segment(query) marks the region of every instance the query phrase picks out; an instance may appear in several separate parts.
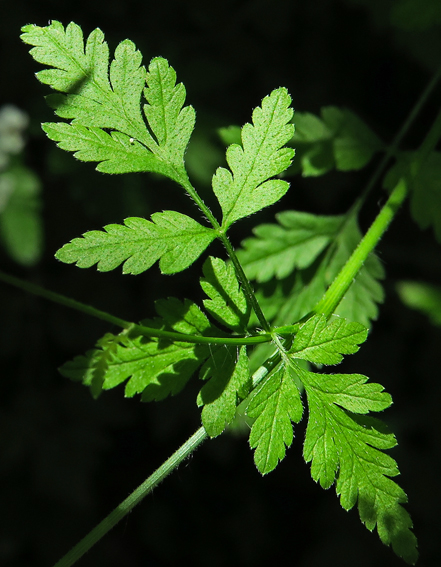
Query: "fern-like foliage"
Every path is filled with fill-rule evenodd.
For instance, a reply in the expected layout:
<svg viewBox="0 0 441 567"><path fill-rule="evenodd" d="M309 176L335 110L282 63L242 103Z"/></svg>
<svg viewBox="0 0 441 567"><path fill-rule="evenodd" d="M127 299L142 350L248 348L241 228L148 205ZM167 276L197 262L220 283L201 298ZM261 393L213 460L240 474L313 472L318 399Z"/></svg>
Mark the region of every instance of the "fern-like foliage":
<svg viewBox="0 0 441 567"><path fill-rule="evenodd" d="M301 173L305 177L322 175L333 169L343 171L358 170L365 166L372 158L376 152L384 150L385 146L379 138L360 117L348 109L335 107L323 107L319 116L306 112L296 111L295 124L295 132L290 142L296 150L296 159L287 174ZM220 137L225 144L240 143L240 128L234 124L218 131Z"/></svg>
<svg viewBox="0 0 441 567"><path fill-rule="evenodd" d="M218 258L209 257L203 267L204 278L201 278L200 283L203 290L210 298L203 301L204 306L209 314L210 314L219 322L233 331L244 333L247 331L251 309L247 298L238 283L237 278L232 265L226 263L222 260Z"/></svg>
<svg viewBox="0 0 441 567"><path fill-rule="evenodd" d="M96 162L98 170L105 173L152 172L163 174L181 185L211 224L209 229L187 215L169 210L152 214L151 220L133 217L74 239L56 253L58 260L85 268L97 264L98 270L109 271L123 264L123 273L140 274L158 261L161 272L169 275L188 268L217 237L222 241L234 262L212 257L205 260L200 286L207 297L203 301L205 312L192 301L169 298L155 302L157 317L124 330L120 335L105 334L91 351L62 366L61 373L90 387L93 396L124 384L126 397L140 396L143 401L161 400L179 392L195 373L204 383L197 396L203 426L210 437L216 437L231 423L242 400L253 423L249 440L257 467L263 475L274 469L294 439L293 427L303 416L302 392L307 396L308 419L304 453L314 479L327 489L334 483L344 509L351 509L357 502L362 522L372 531L376 525L380 538L408 562L414 564L417 554L410 517L402 506L407 495L390 479L399 473L394 459L382 452L396 445L395 437L367 413L382 411L392 403L380 384L368 383L365 375L323 374L304 369L306 364L333 365L357 351L367 335L367 325L377 316L377 303L383 299L381 265L374 255L369 256L330 322L325 315L304 316L311 312L362 238L354 215L326 217L292 211L278 214L278 224L260 225L236 254L226 234L231 224L276 202L288 191L289 183L278 177L289 169L295 151L286 145L290 142L299 147L304 176L322 173L334 164L339 170L360 169L382 145L373 132L352 113L331 107L322 110L322 118L300 113L295 137L290 96L285 88L274 89L253 112L251 123L222 133L231 143L226 152L227 166L216 169L211 184L222 213L222 222L217 221L189 181L183 157L196 120L193 108L185 104L185 89L166 60L154 57L147 70L141 65L141 54L128 39L119 44L109 65L109 50L100 29L93 31L85 42L80 26L53 21L48 27L24 26L22 38L35 60L49 67L36 75L40 81L58 91L47 99L62 121L42 125L49 138L81 160ZM252 376L249 346L267 342L260 370ZM255 294L247 278L254 279L259 287ZM267 333L254 331L260 323ZM258 346L252 355L264 352Z"/></svg>
<svg viewBox="0 0 441 567"><path fill-rule="evenodd" d="M341 171L357 170L365 166L375 153L384 149L384 145L375 133L352 111L335 107L323 107L321 111L321 117L305 112L296 113L296 132L293 138L292 143L298 153L298 158L292 172L301 171L303 176L316 176L324 174L334 168Z"/></svg>
<svg viewBox="0 0 441 567"><path fill-rule="evenodd" d="M294 113L290 107L291 99L284 87L274 91L262 101L262 106L253 111L253 124L244 124L241 133L242 145L232 144L228 147L226 155L230 171L224 168L218 168L213 179L213 190L220 203L223 214L223 228L227 228L234 222L278 201L288 191L289 185L286 181L272 178L288 168L294 155L293 149L283 147L292 137L295 128L289 123Z"/></svg>
<svg viewBox="0 0 441 567"><path fill-rule="evenodd" d="M214 239L216 235L213 230L203 226L193 219L175 211L165 211L152 214L152 222L145 219L136 217L125 219L124 225L113 224L105 226L103 231L91 231L63 246L56 254L56 258L66 263L76 263L77 267L86 268L96 264L99 271L111 271L124 262L123 274L139 274L151 267L158 259L161 272L165 274L172 274L183 270L193 263Z"/></svg>
<svg viewBox="0 0 441 567"><path fill-rule="evenodd" d="M284 211L276 215L277 224L266 224L257 226L253 231L255 235L244 240L238 254L247 276L259 283L255 292L269 319L276 325L286 325L298 320L312 310L345 263L360 240L361 234L356 218L346 219L342 216L328 217L295 211ZM336 310L336 314L352 321L356 321L368 327L378 317L378 304L384 300L384 292L380 281L384 278L384 269L376 254L371 254Z"/></svg>
<svg viewBox="0 0 441 567"><path fill-rule="evenodd" d="M305 462L311 462L311 476L325 488L329 488L334 482L343 508L349 511L357 502L361 520L371 532L376 527L381 540L409 563L414 564L418 556L415 536L410 530L412 523L408 512L400 505L408 501L406 494L391 478L399 474L396 462L382 451L396 446L396 440L381 421L365 415L372 411L382 411L391 405L392 399L380 384L367 383L367 377L357 374L324 374L307 371L297 363L296 358L326 365L339 363L345 354L355 353L368 334L362 325L337 318L327 325L325 316L316 315L301 326L287 355L270 377L252 395L246 413L255 419L250 436L250 446L255 449L255 462L262 475L270 472L284 456L293 439L292 423L298 423L302 417L303 409L298 388L299 381L305 390L308 404L308 423L304 447Z"/></svg>
<svg viewBox="0 0 441 567"><path fill-rule="evenodd" d="M59 117L69 119L71 123L44 123L43 128L49 137L63 149L74 152L79 160L98 162L97 170L109 173L120 173L142 171L159 172L181 183L186 177L183 156L194 126L195 114L192 107L184 107L185 89L182 84L176 84L176 74L164 58L156 58L151 61L148 72L141 64L142 56L130 40L119 43L109 69L109 50L103 34L99 29L94 30L84 43L82 29L72 22L65 29L60 22L54 21L48 26L42 28L34 25L24 26L21 38L25 43L36 46L30 51L35 60L52 68L37 72L37 79L63 94L50 95L47 99ZM141 112L141 99L143 95L146 102L142 107L148 122L148 128Z"/></svg>
<svg viewBox="0 0 441 567"><path fill-rule="evenodd" d="M149 339L141 335L128 333L115 339L112 335L107 335L98 341L96 348L62 366L60 370L63 375L76 380L81 380L85 385L90 387L95 398L103 390L111 389L125 382L125 397L132 397L137 394L142 394L143 401L161 400L168 396L178 394L196 370L210 355L210 349L205 345L182 343L161 339ZM150 327L170 331L200 335L215 335L220 333L193 302L186 300L182 302L174 297L166 300L158 300L154 305L159 316L153 320L146 320L142 322Z"/></svg>
<svg viewBox="0 0 441 567"><path fill-rule="evenodd" d="M278 224L267 224L259 225L252 230L255 236L243 240L238 256L246 270L247 276L260 283L268 281L273 278L280 280L288 276L296 269L303 269L311 265L323 250L330 244L337 234L344 221L344 217L319 216L298 211L284 211L276 215Z"/></svg>

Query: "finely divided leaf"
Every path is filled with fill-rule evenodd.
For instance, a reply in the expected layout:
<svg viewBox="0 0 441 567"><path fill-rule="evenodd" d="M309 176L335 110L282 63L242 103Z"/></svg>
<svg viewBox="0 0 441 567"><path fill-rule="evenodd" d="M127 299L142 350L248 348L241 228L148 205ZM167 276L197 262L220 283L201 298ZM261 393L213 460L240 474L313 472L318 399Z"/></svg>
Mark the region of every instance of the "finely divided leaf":
<svg viewBox="0 0 441 567"><path fill-rule="evenodd" d="M203 301L204 306L209 313L222 324L237 332L245 332L250 314L250 307L243 291L238 282L234 268L232 264L228 264L219 258L209 257L205 262L203 268L204 278L201 278L200 283L203 290L211 299L207 299Z"/></svg>
<svg viewBox="0 0 441 567"><path fill-rule="evenodd" d="M340 363L343 358L342 354L353 354L359 350L359 344L366 340L368 330L362 325L356 322L349 322L341 318L334 318L329 324L325 315L319 314L312 317L302 325L296 335L292 346L289 353L293 358L303 359L313 363L330 365Z"/></svg>
<svg viewBox="0 0 441 567"><path fill-rule="evenodd" d="M195 303L187 299L183 301L173 297L166 298L155 301L155 308L162 321L166 328L184 334L188 334L212 336L222 336L221 331L211 324L205 315Z"/></svg>
<svg viewBox="0 0 441 567"><path fill-rule="evenodd" d="M42 128L51 140L58 142L58 147L64 150L73 151L76 158L86 162L98 162L96 170L105 173L115 174L144 172L148 171L170 176L168 165L160 160L134 139L123 133L115 131L109 133L99 128L91 126L87 127L77 123L44 123Z"/></svg>
<svg viewBox="0 0 441 567"><path fill-rule="evenodd" d="M56 258L66 263L76 263L77 267L86 268L96 264L99 271L111 271L124 262L123 274L138 274L148 269L158 260L161 273L172 274L183 270L193 263L215 238L214 231L201 225L190 217L174 211L166 211L152 214L152 222L142 218L133 217L126 219L124 225L113 224L105 226L103 231L88 231L80 238L76 238L56 252Z"/></svg>
<svg viewBox="0 0 441 567"><path fill-rule="evenodd" d="M200 378L209 380L201 389L197 401L199 406L203 405L202 416L202 422L209 436L213 438L221 434L225 428L234 419L238 402L245 398L251 388L251 379L248 364L248 359L245 346L242 346L239 352L235 346L214 345L211 349L211 355L201 369Z"/></svg>
<svg viewBox="0 0 441 567"><path fill-rule="evenodd" d="M213 189L221 205L223 216L223 228L227 228L234 222L278 201L288 191L289 183L279 179L271 179L284 171L290 164L294 153L292 149L283 147L293 135L294 127L289 123L294 113L290 107L291 99L285 88L279 88L263 99L262 106L255 109L253 113L253 124L246 123L241 130L242 146L238 144L230 145L226 153L227 161L231 171L224 168L218 168L213 178Z"/></svg>
<svg viewBox="0 0 441 567"><path fill-rule="evenodd" d="M194 127L195 119L194 109L190 106L184 107L186 91L182 83L176 84L176 73L166 60L160 57L155 57L150 63L147 75L147 82L148 86L144 91L144 96L148 103L144 105L144 111L150 127L157 141L159 148L159 155L167 162L172 164L177 168L183 168L184 154Z"/></svg>
<svg viewBox="0 0 441 567"><path fill-rule="evenodd" d="M311 267L303 270L298 270L281 280L272 279L256 286L255 294L264 313L274 326L290 325L299 320L312 311L315 306L323 296L326 290L325 266L323 261L314 263Z"/></svg>
<svg viewBox="0 0 441 567"><path fill-rule="evenodd" d="M361 235L356 218L351 218L345 222L343 217L338 216L332 217L316 216L295 211L285 211L277 216L278 225L272 224L258 226L254 231L258 238L249 238L243 242L244 249L237 251L248 277L262 284L256 290L259 301L268 318L276 325L286 325L298 320L312 309L344 265L361 239ZM384 277L384 271L381 263L375 254L371 254L336 310L336 314L352 321L356 321L369 328L371 320L376 318L378 314L377 303L383 301L384 295L383 289L379 281Z"/></svg>
<svg viewBox="0 0 441 567"><path fill-rule="evenodd" d="M293 429L292 422L297 423L302 419L303 408L298 389L292 375L292 369L288 366L280 365L258 388L247 407L247 414L255 420L252 427L249 440L250 446L255 449L254 460L259 471L263 474L270 473L285 456L286 448L290 446L293 440Z"/></svg>
<svg viewBox="0 0 441 567"><path fill-rule="evenodd" d="M148 339L139 336L129 340L123 345L119 345L105 373L103 389L112 389L127 380L125 391L125 397L131 397L142 392L142 401L162 400L169 395L174 395L181 391L193 374L209 354L208 348L204 345L197 345L174 342L158 339Z"/></svg>
<svg viewBox="0 0 441 567"><path fill-rule="evenodd" d="M180 391L197 369L210 355L209 346L170 341L159 338L148 338L125 331L116 337L109 333L99 340L95 349L63 365L60 370L63 375L75 380L81 381L90 388L94 397L98 396L102 389L111 389L126 381L125 396L131 397L138 393L142 394L142 401L161 400L169 395L174 395ZM155 307L159 317L141 322L151 328L197 335L219 336L220 331L211 325L206 317L195 304L188 300L182 302L174 297L155 302Z"/></svg>
<svg viewBox="0 0 441 567"><path fill-rule="evenodd" d="M279 224L264 224L257 226L253 231L256 237L248 238L241 243L242 249L238 251L238 255L248 277L264 283L273 277L281 279L289 275L296 269L303 269L311 265L317 257L332 241L342 224L344 217L338 216L320 216L298 211L285 211L275 215Z"/></svg>
<svg viewBox="0 0 441 567"><path fill-rule="evenodd" d="M118 349L106 375L103 389L110 389L128 379L125 390L125 395L131 397L138 393L142 393L142 401L162 400L169 395L174 395L181 391L191 376L210 354L210 350L206 345L202 345L174 342L162 339L147 339L143 337L136 337ZM147 326L188 334L217 336L220 332L214 328L195 303L188 300L181 301L175 298L168 298L155 301L155 308L159 317L152 321L142 321Z"/></svg>
<svg viewBox="0 0 441 567"><path fill-rule="evenodd" d="M26 43L34 46L31 53L35 60L51 68L37 73L38 80L63 93L49 96L48 101L58 116L72 120L71 124L59 123L47 123L42 126L50 138L57 142L62 149L73 151L79 160L100 162L97 169L110 173L123 173L131 171L151 171L163 174L179 182L186 179L183 156L194 126L195 113L191 107L184 107L185 89L181 84L175 85L176 76L174 71L163 58L152 59L148 74L141 64L142 56L131 41L125 40L119 44L109 70L109 51L102 32L98 28L90 34L85 45L81 28L72 22L65 29L60 22L54 21L44 28L33 25L23 26L21 39ZM141 97L143 93L148 104L144 104L144 112L149 122L149 131L141 113Z"/></svg>
<svg viewBox="0 0 441 567"><path fill-rule="evenodd" d="M394 552L410 564L414 564L418 556L416 538L410 530L412 522L408 513L401 505L407 501L406 493L390 478L399 474L396 462L381 451L396 446L395 436L384 431L384 426L380 421L356 415L386 409L393 402L380 384L366 384L367 377L359 375L325 375L299 370L299 376L304 384L308 400L309 416L304 448L305 462L311 462L311 472L313 479L319 482L323 488L329 488L336 478L336 490L344 509L349 510L358 502L360 518L371 532L376 526L381 540L387 545L392 545Z"/></svg>

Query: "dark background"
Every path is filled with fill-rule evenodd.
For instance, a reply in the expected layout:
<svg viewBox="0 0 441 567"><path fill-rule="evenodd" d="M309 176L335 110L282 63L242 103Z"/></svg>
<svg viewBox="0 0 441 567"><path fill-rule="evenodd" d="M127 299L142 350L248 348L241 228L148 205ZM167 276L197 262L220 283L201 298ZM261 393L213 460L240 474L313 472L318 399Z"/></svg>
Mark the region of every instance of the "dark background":
<svg viewBox="0 0 441 567"><path fill-rule="evenodd" d="M153 299L174 295L199 300L200 261L192 269L172 277L160 275L157 266L135 278L114 273L103 274L57 263L52 255L63 244L84 232L130 216L146 216L159 209L189 210L189 202L172 183L149 176L106 176L55 148L43 135L38 124L53 118L42 97L49 91L32 75L40 69L19 39L20 27L28 22L43 26L53 19L80 24L87 36L96 26L103 30L112 50L128 36L143 53L146 64L156 54L168 58L187 88L187 100L197 109L197 133L203 144L215 127L244 123L265 95L282 84L290 90L295 109L317 113L325 105L347 106L358 114L387 142L391 140L441 60L441 35L435 1L298 1L270 0L203 2L109 0L105 2L44 0L0 0L0 104L13 103L31 116L25 161L43 180L45 251L42 261L31 269L20 268L0 252L2 269L132 321L152 315ZM11 567L52 565L171 454L200 424L195 398L198 386L195 380L181 396L158 404L142 405L138 399L124 400L121 387L93 401L86 389L61 377L56 370L62 363L92 347L109 325L0 284L1 409L0 414L0 563ZM301 455L304 424L296 428L296 438L284 461L264 479L256 471L245 436L228 434L207 443L80 561L79 566L167 566L187 563L195 566L338 565L342 567L398 566L404 564L361 525L356 511L343 512L332 488L326 493L313 482ZM441 333L421 315L402 306L394 290L395 281L405 278L441 283L441 253L430 231L419 232L405 207L381 242L379 253L387 271L386 300L367 344L340 368L365 374L393 394L395 405L383 415L401 443L393 452L402 473L399 481L410 497L409 508L420 543L421 566L440 566L440 468L438 456L441 432L439 350ZM338 214L346 211L372 172L376 161L358 173L331 173L319 179L294 178L289 194L277 205L239 224L231 233L236 246L254 224L273 219L276 210L294 208L322 214ZM405 140L405 148L417 147L439 108L439 87ZM361 216L364 229L385 198L379 187ZM196 181L206 199L210 200L202 166ZM212 171L218 158L215 151L206 155Z"/></svg>

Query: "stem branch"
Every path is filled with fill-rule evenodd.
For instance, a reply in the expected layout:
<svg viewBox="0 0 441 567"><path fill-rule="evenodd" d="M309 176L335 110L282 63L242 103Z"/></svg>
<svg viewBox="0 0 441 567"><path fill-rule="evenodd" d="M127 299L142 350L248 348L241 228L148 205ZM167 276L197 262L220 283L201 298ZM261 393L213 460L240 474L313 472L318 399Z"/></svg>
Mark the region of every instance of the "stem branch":
<svg viewBox="0 0 441 567"><path fill-rule="evenodd" d="M218 234L218 237L222 242L234 266L238 278L263 329L266 333L270 333L271 327L263 313L257 300L251 285L239 261L232 245L229 239L208 207L200 197L197 192L188 180L181 183L189 195L195 202L212 225L215 230Z"/></svg>
<svg viewBox="0 0 441 567"><path fill-rule="evenodd" d="M151 475L125 500L116 508L63 557L56 563L55 567L69 567L77 561L110 530L139 503L165 478L178 467L181 462L192 454L204 440L208 439L208 435L203 427L200 427L184 444Z"/></svg>
<svg viewBox="0 0 441 567"><path fill-rule="evenodd" d="M263 333L255 336L245 336L219 337L186 334L177 332L166 331L137 324L127 321L58 293L46 289L39 286L0 271L0 280L33 294L100 319L122 328L131 330L145 336L169 339L175 341L194 344L216 344L249 345L258 344L271 341L272 337L268 334Z"/></svg>
<svg viewBox="0 0 441 567"><path fill-rule="evenodd" d="M267 333L271 333L271 327L264 314L258 302L251 285L242 267L231 243L226 234L221 234L220 237L235 268L236 274L242 286L244 291L247 296L254 311L264 331Z"/></svg>

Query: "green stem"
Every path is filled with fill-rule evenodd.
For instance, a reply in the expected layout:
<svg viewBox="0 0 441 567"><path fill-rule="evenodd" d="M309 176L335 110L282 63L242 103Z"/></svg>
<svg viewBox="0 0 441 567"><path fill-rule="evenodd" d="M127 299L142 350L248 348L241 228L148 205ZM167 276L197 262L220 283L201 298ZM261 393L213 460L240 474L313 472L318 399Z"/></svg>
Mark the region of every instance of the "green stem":
<svg viewBox="0 0 441 567"><path fill-rule="evenodd" d="M149 337L163 338L186 343L197 344L248 345L258 344L272 341L271 335L262 333L256 336L215 337L186 334L153 328L127 321L95 308L60 294L50 291L39 286L0 271L0 280L33 294L100 319L122 328L132 330L142 335Z"/></svg>
<svg viewBox="0 0 441 567"><path fill-rule="evenodd" d="M209 221L215 230L219 233L221 232L221 228L217 220L214 216L209 208L202 199L197 192L188 179L187 177L181 181L182 186L197 205Z"/></svg>
<svg viewBox="0 0 441 567"><path fill-rule="evenodd" d="M373 250L393 219L398 209L404 200L407 194L407 185L403 177L392 192L389 198L374 221L371 226L331 285L326 292L321 301L317 304L313 310L314 313L323 313L329 318L335 310L346 293L372 250Z"/></svg>
<svg viewBox="0 0 441 567"><path fill-rule="evenodd" d="M242 267L231 243L226 234L221 234L220 237L235 268L236 274L241 284L244 291L247 296L263 330L267 333L271 333L271 327L264 314L258 302L251 285Z"/></svg>
<svg viewBox="0 0 441 567"><path fill-rule="evenodd" d="M164 479L179 466L179 464L193 453L203 441L205 441L208 437L204 427L200 427L185 443L150 476L126 499L116 508L62 558L56 563L55 567L69 567L77 561L139 503Z"/></svg>
<svg viewBox="0 0 441 567"><path fill-rule="evenodd" d="M184 188L201 210L218 234L218 237L222 242L235 268L236 274L249 301L263 329L267 334L271 331L271 327L263 313L257 300L251 285L239 261L232 245L229 239L210 210L187 179L181 182Z"/></svg>
<svg viewBox="0 0 441 567"><path fill-rule="evenodd" d="M54 567L69 567L75 563L101 539L164 479L179 466L180 463L191 455L208 436L203 425L168 459L117 507L62 558L56 563ZM253 389L261 382L270 371L274 369L280 361L280 352L275 352L252 376Z"/></svg>
<svg viewBox="0 0 441 567"><path fill-rule="evenodd" d="M341 301L369 255L373 250L387 229L394 216L406 197L409 189L409 185L423 167L425 161L436 146L441 136L441 111L440 111L414 158L409 176L403 177L398 181L389 198L377 217L344 266L313 311L315 313L322 313L330 317Z"/></svg>

